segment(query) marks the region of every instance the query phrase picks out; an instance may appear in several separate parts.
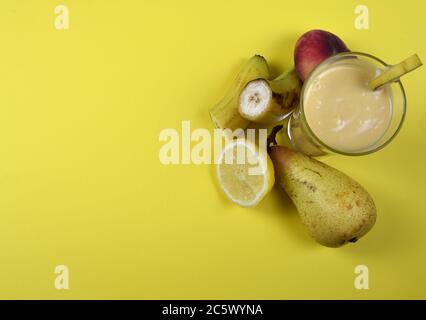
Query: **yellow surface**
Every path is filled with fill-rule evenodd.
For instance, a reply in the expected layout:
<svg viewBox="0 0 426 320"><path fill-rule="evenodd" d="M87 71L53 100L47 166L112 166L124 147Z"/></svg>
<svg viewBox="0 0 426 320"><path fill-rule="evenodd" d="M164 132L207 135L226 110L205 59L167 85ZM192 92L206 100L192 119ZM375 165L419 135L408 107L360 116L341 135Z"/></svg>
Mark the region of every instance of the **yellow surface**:
<svg viewBox="0 0 426 320"><path fill-rule="evenodd" d="M370 10L370 30L355 30L354 25L356 1L123 1L3 1L0 6L0 298L256 298L275 299L298 298L426 298L426 170L426 129L425 66L404 78L409 104L405 126L395 141L380 153L363 157L329 157L325 161L355 178L372 193L378 209L378 221L372 232L356 244L339 249L323 248L308 238L290 201L274 190L258 207L250 209L239 208L225 199L214 183L211 167L206 165L163 166L158 160L159 132L166 126L180 130L181 120L191 120L191 127L212 128L207 111L224 93L242 62L254 53L263 54L271 64L274 75L291 67L294 42L301 33L312 28L328 29L341 36L350 48L371 53L389 62L398 62L415 52L426 61L426 44L424 40L426 6L424 1L362 1ZM70 12L70 26L68 31L54 29L54 7L60 3L68 5ZM70 289L59 291L54 288L54 267L61 264L68 265L70 272ZM354 289L354 267L359 264L368 265L370 272L370 290Z"/></svg>

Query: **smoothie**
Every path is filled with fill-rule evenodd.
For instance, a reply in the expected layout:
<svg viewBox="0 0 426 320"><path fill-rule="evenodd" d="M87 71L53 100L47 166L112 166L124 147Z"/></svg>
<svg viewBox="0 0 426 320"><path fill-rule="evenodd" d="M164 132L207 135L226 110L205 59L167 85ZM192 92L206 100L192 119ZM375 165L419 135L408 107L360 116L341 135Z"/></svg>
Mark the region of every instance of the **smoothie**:
<svg viewBox="0 0 426 320"><path fill-rule="evenodd" d="M360 59L353 58L337 61L315 75L306 86L303 98L304 112L307 124L316 137L323 143L332 149L347 153L355 153L370 149L379 142L389 127L392 117L392 92L388 85L373 91L368 86L368 82L381 72L376 66Z"/></svg>

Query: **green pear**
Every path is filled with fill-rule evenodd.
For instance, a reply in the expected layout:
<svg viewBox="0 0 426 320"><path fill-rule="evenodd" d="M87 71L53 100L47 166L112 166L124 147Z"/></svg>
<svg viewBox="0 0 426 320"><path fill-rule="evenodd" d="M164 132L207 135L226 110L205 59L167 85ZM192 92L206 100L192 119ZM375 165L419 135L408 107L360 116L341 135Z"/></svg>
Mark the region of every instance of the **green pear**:
<svg viewBox="0 0 426 320"><path fill-rule="evenodd" d="M282 146L273 146L268 149L275 168L276 180L294 202L303 223L306 227L311 237L321 244L328 247L338 247L350 242L355 242L369 231L373 226L376 220L376 209L372 198L369 194L361 185L345 174L321 162L311 158L303 154Z"/></svg>

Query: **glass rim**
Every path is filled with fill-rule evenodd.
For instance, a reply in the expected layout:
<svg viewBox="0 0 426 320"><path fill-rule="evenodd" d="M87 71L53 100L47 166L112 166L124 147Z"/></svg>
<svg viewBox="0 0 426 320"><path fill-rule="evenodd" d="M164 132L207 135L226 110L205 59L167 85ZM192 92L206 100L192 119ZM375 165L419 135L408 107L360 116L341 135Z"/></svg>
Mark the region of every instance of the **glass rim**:
<svg viewBox="0 0 426 320"><path fill-rule="evenodd" d="M360 156L370 154L382 149L390 143L396 136L399 132L405 119L406 113L406 109L407 101L405 91L401 81L399 79L393 82L393 83L397 84L401 92L403 100L402 112L402 116L399 122L398 126L393 134L384 142L378 146L369 150L358 152L348 152L337 150L331 147L325 143L320 140L310 127L307 120L305 116L304 107L304 96L306 88L306 85L309 81L312 75L321 67L332 60L335 60L341 57L350 56L360 56L368 58L374 60L379 63L384 67L392 66L386 63L382 60L370 54L362 52L342 52L329 57L321 62L316 66L313 69L308 77L304 82L301 89L300 94L300 115L302 118L302 122L306 127L310 136L314 138L314 142L320 147L337 154L352 156Z"/></svg>

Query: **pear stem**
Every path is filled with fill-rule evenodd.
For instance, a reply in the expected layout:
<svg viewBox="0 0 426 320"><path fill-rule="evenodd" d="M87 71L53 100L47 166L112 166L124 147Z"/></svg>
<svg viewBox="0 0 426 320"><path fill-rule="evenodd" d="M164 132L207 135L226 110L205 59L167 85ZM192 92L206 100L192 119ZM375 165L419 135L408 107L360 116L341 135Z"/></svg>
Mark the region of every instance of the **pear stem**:
<svg viewBox="0 0 426 320"><path fill-rule="evenodd" d="M386 84L393 82L398 79L402 76L423 65L420 59L416 53L400 63L392 66L381 74L369 82L368 86L373 90L375 90L380 87Z"/></svg>
<svg viewBox="0 0 426 320"><path fill-rule="evenodd" d="M276 135L283 127L283 125L278 125L274 127L273 128L270 134L268 135L267 140L267 151L270 152L272 146L276 145L278 144L276 140Z"/></svg>

